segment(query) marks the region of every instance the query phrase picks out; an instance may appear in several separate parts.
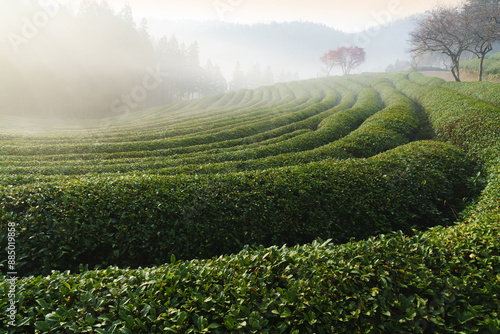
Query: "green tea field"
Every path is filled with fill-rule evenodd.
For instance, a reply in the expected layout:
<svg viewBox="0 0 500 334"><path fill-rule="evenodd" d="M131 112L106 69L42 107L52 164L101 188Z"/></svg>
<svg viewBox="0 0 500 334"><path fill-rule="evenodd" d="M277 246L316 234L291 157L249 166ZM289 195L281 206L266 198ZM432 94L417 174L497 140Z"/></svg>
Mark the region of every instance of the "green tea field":
<svg viewBox="0 0 500 334"><path fill-rule="evenodd" d="M491 82L457 83L406 72L402 73L350 75L291 82L186 101L97 121L74 124L45 124L14 117L0 117L0 244L3 251L0 309L13 310L8 295L15 290L15 310L0 312L1 333L500 333L500 84ZM6 273L17 272L15 285Z"/></svg>

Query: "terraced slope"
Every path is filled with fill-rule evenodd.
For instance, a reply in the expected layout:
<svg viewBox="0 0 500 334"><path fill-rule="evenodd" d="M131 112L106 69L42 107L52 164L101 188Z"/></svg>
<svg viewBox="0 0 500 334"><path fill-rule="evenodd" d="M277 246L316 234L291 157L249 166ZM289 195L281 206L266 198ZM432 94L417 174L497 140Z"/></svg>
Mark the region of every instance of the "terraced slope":
<svg viewBox="0 0 500 334"><path fill-rule="evenodd" d="M461 199L470 192L466 180L472 169L464 155L452 147L437 143L419 142L403 147L417 138L421 121L414 103L385 80L354 77L311 80L233 93L146 111L109 120L107 124L87 124L81 128L63 128L47 133L5 133L1 141L2 213L4 221L16 221L21 232L17 241L23 245L21 268L25 274L47 273L54 269L76 269L80 264L138 266L165 262L173 254L180 258L208 257L238 251L246 244L280 245L310 242L319 237L345 242L353 237L361 238L395 229L409 230L448 222L454 219L454 212L441 203L445 200L455 210L462 209ZM428 170L421 165L424 160L433 161L434 166ZM416 187L422 190L419 197L412 195ZM446 187L438 186L446 180L451 180Z"/></svg>
<svg viewBox="0 0 500 334"><path fill-rule="evenodd" d="M417 332L428 329L443 332L496 328L498 277L498 167L500 111L495 97L480 95L464 86L452 86L413 73L317 79L246 90L157 108L94 123L33 129L32 123L20 128L18 119L3 119L0 140L0 196L1 246L7 247L7 226L16 224L16 269L20 275L47 275L53 270L79 272L79 268L99 266L143 267L173 262L153 269L86 271L81 274L53 274L45 278L24 278L20 284L19 333L30 329L81 332L221 332ZM481 254L482 262L474 262L475 274L450 266L464 256ZM474 223L474 238L450 244L445 240L469 231ZM448 225L466 218L468 225L418 232L434 225ZM472 278L485 288L479 291L457 288ZM409 233L381 237L340 245L351 239L363 239L397 230ZM336 245L315 243L288 249L280 246L310 243L321 237ZM448 299L446 293L459 293L468 301ZM482 174L487 176L485 191L478 197ZM245 250L237 254L246 245L271 247ZM478 202L462 213L463 208L474 199Z"/></svg>

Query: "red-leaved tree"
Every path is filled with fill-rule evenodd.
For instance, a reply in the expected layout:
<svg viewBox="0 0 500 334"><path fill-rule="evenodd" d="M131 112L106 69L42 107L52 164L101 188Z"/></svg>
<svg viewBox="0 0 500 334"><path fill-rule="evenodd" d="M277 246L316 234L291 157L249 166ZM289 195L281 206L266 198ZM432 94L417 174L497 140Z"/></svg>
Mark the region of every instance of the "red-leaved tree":
<svg viewBox="0 0 500 334"><path fill-rule="evenodd" d="M349 47L341 47L335 50L330 50L321 57L320 60L324 65L323 70L326 74L328 76L333 68L337 66L341 67L343 74L348 74L354 69L358 67L365 62L366 56L364 49L356 46L351 46Z"/></svg>

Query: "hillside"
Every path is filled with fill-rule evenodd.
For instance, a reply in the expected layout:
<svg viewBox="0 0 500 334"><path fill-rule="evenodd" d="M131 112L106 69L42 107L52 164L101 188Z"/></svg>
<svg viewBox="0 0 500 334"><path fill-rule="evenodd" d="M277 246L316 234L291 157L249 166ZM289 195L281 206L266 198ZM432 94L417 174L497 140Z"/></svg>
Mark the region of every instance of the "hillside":
<svg viewBox="0 0 500 334"><path fill-rule="evenodd" d="M498 84L485 82L472 85L451 83L413 73L391 73L322 78L280 84L172 104L99 121L43 127L12 117L1 119L0 146L0 245L5 249L14 244L15 258L4 256L0 263L5 272L17 271L15 327L8 328L8 312L0 313L3 329L15 333L43 332L94 333L228 332L353 333L363 332L420 333L499 332L500 290L500 117ZM0 283L2 309L11 304L9 273ZM15 230L15 240L9 238L8 227Z"/></svg>
<svg viewBox="0 0 500 334"><path fill-rule="evenodd" d="M484 80L489 81L500 82L500 52L491 55L484 60L483 69L484 76ZM479 72L479 59L472 59L461 64L462 72L465 72L466 78L468 79L477 81L477 77Z"/></svg>
<svg viewBox="0 0 500 334"><path fill-rule="evenodd" d="M409 60L410 56L407 52L407 37L415 23L415 16L402 20L398 20L390 24L373 20L369 32L360 27L362 31L358 33L346 33L324 25L308 22L289 22L248 25L216 22L175 21L169 20L150 20L151 33L157 37L174 35L181 41L187 43L198 42L202 51L201 56L202 60L210 59L220 65L226 79L230 81L237 62L246 71L251 69L258 62L263 70L269 65L272 69L277 80L281 71L289 72L297 71L300 78L316 78L321 72L321 65L319 58L330 49L335 49L341 46L356 45L365 48L367 55L366 63L361 66L359 71L384 71L388 65L393 63L397 60ZM386 47L391 44L391 48Z"/></svg>

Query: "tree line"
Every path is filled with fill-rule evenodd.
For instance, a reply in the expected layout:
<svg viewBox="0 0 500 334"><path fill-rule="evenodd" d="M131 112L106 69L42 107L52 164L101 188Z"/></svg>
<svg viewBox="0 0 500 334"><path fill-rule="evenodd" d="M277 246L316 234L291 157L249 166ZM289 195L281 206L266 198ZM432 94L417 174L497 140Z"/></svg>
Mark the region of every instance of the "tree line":
<svg viewBox="0 0 500 334"><path fill-rule="evenodd" d="M479 81L482 81L484 59L489 52L493 50L493 44L500 42L500 0L466 0L462 5L452 6L438 6L427 14L410 34L410 51L415 59L442 54L448 58L451 64L451 72L456 81L460 81L460 60L464 53L468 52L473 54L479 58Z"/></svg>
<svg viewBox="0 0 500 334"><path fill-rule="evenodd" d="M94 118L111 116L185 99L221 93L227 91L227 83L218 66L209 61L205 65L200 65L200 50L196 42L189 45L179 42L174 35L156 40L150 35L147 20L135 22L132 11L128 5L116 12L106 1L84 0L78 9L74 10L56 1L28 1L2 0L2 19L0 23L0 34L4 36L0 43L0 72L2 76L0 83L0 113L15 115L47 117L52 116L71 118Z"/></svg>

